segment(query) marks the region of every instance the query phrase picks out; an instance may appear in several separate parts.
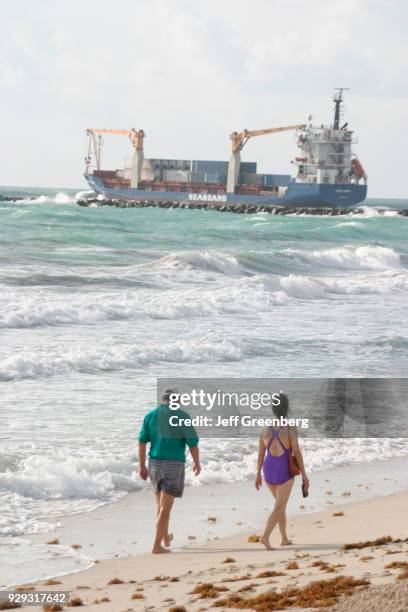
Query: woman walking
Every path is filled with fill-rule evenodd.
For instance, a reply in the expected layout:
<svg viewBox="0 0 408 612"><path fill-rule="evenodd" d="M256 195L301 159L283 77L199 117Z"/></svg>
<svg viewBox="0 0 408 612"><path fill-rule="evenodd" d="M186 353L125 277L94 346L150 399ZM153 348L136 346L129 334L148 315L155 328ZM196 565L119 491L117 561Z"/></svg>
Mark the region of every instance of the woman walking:
<svg viewBox="0 0 408 612"><path fill-rule="evenodd" d="M286 427L266 427L262 429L259 441L258 463L255 484L256 489L259 490L262 484L262 467L265 481L275 499L274 508L267 521L263 535L260 540L267 550L272 550L270 536L277 523L281 534L281 546L292 544L286 533L286 509L295 479L290 470L290 453L293 453L302 476L304 489L308 489L310 484L305 469L302 454L299 445L296 427L284 426ZM289 407L288 397L284 394L279 394L279 404L272 407L274 415L277 419L287 418Z"/></svg>

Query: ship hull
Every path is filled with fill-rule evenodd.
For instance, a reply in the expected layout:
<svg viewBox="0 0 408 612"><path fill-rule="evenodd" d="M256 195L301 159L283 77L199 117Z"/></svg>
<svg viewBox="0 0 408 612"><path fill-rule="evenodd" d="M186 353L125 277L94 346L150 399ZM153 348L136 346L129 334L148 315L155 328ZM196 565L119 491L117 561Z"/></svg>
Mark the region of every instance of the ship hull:
<svg viewBox="0 0 408 612"><path fill-rule="evenodd" d="M355 206L359 204L365 200L367 195L367 186L364 184L350 184L346 185L336 184L321 184L291 183L285 195L285 204L303 207L330 207L347 208Z"/></svg>
<svg viewBox="0 0 408 612"><path fill-rule="evenodd" d="M86 181L95 192L107 199L116 199L128 201L172 201L176 202L187 201L209 203L213 202L233 204L253 204L290 207L337 208L351 208L364 201L367 194L367 186L358 184L340 185L326 184L290 183L283 196L269 195L220 194L202 193L193 193L186 191L153 191L134 188L116 188L106 187L100 177L85 174Z"/></svg>

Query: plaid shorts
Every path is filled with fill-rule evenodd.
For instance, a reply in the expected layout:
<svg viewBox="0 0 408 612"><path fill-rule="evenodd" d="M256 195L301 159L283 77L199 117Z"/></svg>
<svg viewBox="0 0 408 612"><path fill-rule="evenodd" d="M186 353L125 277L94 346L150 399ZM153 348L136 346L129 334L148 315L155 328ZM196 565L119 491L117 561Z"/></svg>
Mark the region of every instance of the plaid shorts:
<svg viewBox="0 0 408 612"><path fill-rule="evenodd" d="M182 497L184 489L185 471L185 465L182 461L167 460L149 459L149 471L150 479L156 493L163 491L175 497Z"/></svg>

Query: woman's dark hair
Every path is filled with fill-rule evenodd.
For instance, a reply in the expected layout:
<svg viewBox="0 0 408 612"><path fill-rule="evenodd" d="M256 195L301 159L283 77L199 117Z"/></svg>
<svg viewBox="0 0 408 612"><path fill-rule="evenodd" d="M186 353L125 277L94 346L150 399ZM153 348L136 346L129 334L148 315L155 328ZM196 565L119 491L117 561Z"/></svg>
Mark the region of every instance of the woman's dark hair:
<svg viewBox="0 0 408 612"><path fill-rule="evenodd" d="M287 395L283 393L277 394L277 399L279 399L279 404L276 404L276 400L272 405L272 409L274 414L277 418L286 418L288 414L289 408L289 400Z"/></svg>

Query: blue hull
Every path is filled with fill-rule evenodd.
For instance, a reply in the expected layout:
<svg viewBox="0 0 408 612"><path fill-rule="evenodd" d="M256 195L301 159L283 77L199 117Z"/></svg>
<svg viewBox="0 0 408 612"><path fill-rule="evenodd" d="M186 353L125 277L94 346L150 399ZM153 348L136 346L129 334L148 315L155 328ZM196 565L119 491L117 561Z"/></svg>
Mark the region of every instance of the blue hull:
<svg viewBox="0 0 408 612"><path fill-rule="evenodd" d="M360 185L355 184L345 185L312 184L302 183L291 183L289 186L284 198L285 204L303 207L323 207L328 206L332 207L345 208L352 207L364 201L367 195L367 185L364 184Z"/></svg>
<svg viewBox="0 0 408 612"><path fill-rule="evenodd" d="M203 193L198 194L186 192L156 191L151 191L131 188L125 189L107 188L99 177L91 175L85 175L87 182L94 191L108 199L117 199L131 201L181 201L204 202L208 203L212 202L236 204L250 204L321 208L330 207L347 208L355 206L365 200L367 193L367 185L347 185L310 184L304 183L290 183L284 195L280 197L276 196L231 194L219 195Z"/></svg>

